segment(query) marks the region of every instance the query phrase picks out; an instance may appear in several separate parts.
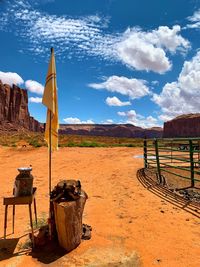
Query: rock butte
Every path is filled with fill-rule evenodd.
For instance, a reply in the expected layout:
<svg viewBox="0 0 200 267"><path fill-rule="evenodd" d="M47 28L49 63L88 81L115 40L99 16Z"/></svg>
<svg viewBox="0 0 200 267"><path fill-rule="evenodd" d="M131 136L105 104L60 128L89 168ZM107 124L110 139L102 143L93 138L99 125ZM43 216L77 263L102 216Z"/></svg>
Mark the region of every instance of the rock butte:
<svg viewBox="0 0 200 267"><path fill-rule="evenodd" d="M16 131L24 128L31 131L38 132L42 131L43 127L43 125L36 120L31 116L30 115L28 108L28 97L27 90L19 88L19 87L15 85L11 86L7 84L3 84L0 80L0 128L1 130L10 131L14 130Z"/></svg>
<svg viewBox="0 0 200 267"><path fill-rule="evenodd" d="M163 137L165 138L182 137L199 137L200 135L200 113L195 113L197 114L192 114L182 115L175 118L170 121L165 122L164 125Z"/></svg>

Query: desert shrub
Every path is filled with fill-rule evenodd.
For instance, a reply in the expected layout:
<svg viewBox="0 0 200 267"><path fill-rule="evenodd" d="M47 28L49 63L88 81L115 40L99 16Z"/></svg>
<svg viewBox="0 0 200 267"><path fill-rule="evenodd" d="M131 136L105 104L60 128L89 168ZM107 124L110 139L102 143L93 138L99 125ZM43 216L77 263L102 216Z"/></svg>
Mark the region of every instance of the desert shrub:
<svg viewBox="0 0 200 267"><path fill-rule="evenodd" d="M24 241L26 242L19 242L18 247L17 245L18 249L19 250L28 250L32 248L32 240L31 242L30 238L29 238Z"/></svg>
<svg viewBox="0 0 200 267"><path fill-rule="evenodd" d="M0 145L8 147L10 145L8 143L4 143L4 142Z"/></svg>
<svg viewBox="0 0 200 267"><path fill-rule="evenodd" d="M80 147L101 147L102 145L96 142L88 141L83 141L79 144L77 145Z"/></svg>
<svg viewBox="0 0 200 267"><path fill-rule="evenodd" d="M131 143L127 144L126 143L126 147L135 147L135 145Z"/></svg>
<svg viewBox="0 0 200 267"><path fill-rule="evenodd" d="M42 228L40 227L47 225L47 219L48 221L47 216L47 214L46 213L42 213L41 215L42 216L37 219L37 224L36 226L36 222L34 219L33 223L33 227L34 231L36 229Z"/></svg>
<svg viewBox="0 0 200 267"><path fill-rule="evenodd" d="M32 141L28 144L36 148L41 147L41 145L36 141Z"/></svg>
<svg viewBox="0 0 200 267"><path fill-rule="evenodd" d="M17 147L18 146L14 143L10 145L13 147Z"/></svg>
<svg viewBox="0 0 200 267"><path fill-rule="evenodd" d="M29 145L30 145L36 148L43 146L42 145L38 140L34 139L32 140L30 140Z"/></svg>
<svg viewBox="0 0 200 267"><path fill-rule="evenodd" d="M67 145L69 147L73 147L77 146L74 142L70 141L72 142L68 142Z"/></svg>
<svg viewBox="0 0 200 267"><path fill-rule="evenodd" d="M33 228L34 230L39 229L42 227L47 225L47 215L44 211L39 218L37 220L37 226L36 223L35 219L33 222ZM27 238L24 242L20 242L18 245L18 250L28 250L32 248L32 242L30 238ZM28 223L28 228L30 228L30 226Z"/></svg>

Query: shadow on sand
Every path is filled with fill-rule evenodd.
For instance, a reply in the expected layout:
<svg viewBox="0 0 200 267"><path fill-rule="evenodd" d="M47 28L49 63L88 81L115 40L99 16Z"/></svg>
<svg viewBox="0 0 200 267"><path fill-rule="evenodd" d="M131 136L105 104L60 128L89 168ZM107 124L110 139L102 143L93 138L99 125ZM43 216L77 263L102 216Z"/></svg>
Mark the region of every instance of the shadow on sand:
<svg viewBox="0 0 200 267"><path fill-rule="evenodd" d="M186 200L182 197L171 191L169 189L162 186L156 183L148 173L146 173L144 168L137 170L137 177L140 183L147 189L154 194L177 207L184 210L198 218L200 218L200 207L199 203L198 203L191 201Z"/></svg>
<svg viewBox="0 0 200 267"><path fill-rule="evenodd" d="M12 238L10 239L0 239L0 261L8 259L15 256L18 256L18 253L14 253L15 250L19 240L19 238Z"/></svg>
<svg viewBox="0 0 200 267"><path fill-rule="evenodd" d="M22 249L17 248L18 245L19 247L19 242L21 237L18 238L0 239L0 261L6 260L15 257L25 255L31 256L36 259L42 263L47 264L49 264L57 260L66 254L66 251L62 248L61 248L57 242L53 241L49 242L44 246L37 248L33 249L29 246L28 248L23 248L23 244L21 244L22 248ZM16 250L17 252L14 251Z"/></svg>
<svg viewBox="0 0 200 267"><path fill-rule="evenodd" d="M59 246L58 242L54 241L49 241L46 245L39 248L39 247L32 250L29 254L31 256L41 262L45 264L49 264L57 260L63 256L67 254L66 250L65 250Z"/></svg>

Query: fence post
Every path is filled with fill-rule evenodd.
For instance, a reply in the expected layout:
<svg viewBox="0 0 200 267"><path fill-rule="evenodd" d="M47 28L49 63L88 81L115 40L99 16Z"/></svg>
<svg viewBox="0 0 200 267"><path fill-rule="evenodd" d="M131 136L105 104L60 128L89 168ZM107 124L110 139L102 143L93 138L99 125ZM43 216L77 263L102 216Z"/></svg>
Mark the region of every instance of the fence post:
<svg viewBox="0 0 200 267"><path fill-rule="evenodd" d="M194 176L194 165L193 150L193 145L192 140L189 140L190 155L190 165L191 179L191 187L194 187L195 183Z"/></svg>
<svg viewBox="0 0 200 267"><path fill-rule="evenodd" d="M147 156L147 141L145 137L144 142L144 167L147 168L148 167Z"/></svg>
<svg viewBox="0 0 200 267"><path fill-rule="evenodd" d="M159 181L161 182L162 178L161 175L160 164L159 155L158 142L156 138L154 142L155 146L156 159L157 165L157 169Z"/></svg>

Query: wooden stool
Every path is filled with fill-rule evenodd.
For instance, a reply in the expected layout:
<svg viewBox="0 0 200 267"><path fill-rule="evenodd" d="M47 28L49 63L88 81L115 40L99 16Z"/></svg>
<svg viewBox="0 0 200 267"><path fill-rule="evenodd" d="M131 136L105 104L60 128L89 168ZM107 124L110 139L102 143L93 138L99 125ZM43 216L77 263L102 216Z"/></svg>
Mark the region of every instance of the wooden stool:
<svg viewBox="0 0 200 267"><path fill-rule="evenodd" d="M5 205L5 211L4 230L4 240L6 237L7 219L8 205L12 205L13 207L13 220L12 224L13 232L14 234L14 228L15 210L15 205L28 205L29 207L30 224L32 233L32 245L34 248L34 238L33 225L32 216L32 212L31 205L33 201L34 203L34 211L36 223L37 226L37 216L36 205L36 201L35 197L37 188L35 187L34 186L32 195L28 196L14 197L16 196L10 197L4 197L3 200L3 205Z"/></svg>

